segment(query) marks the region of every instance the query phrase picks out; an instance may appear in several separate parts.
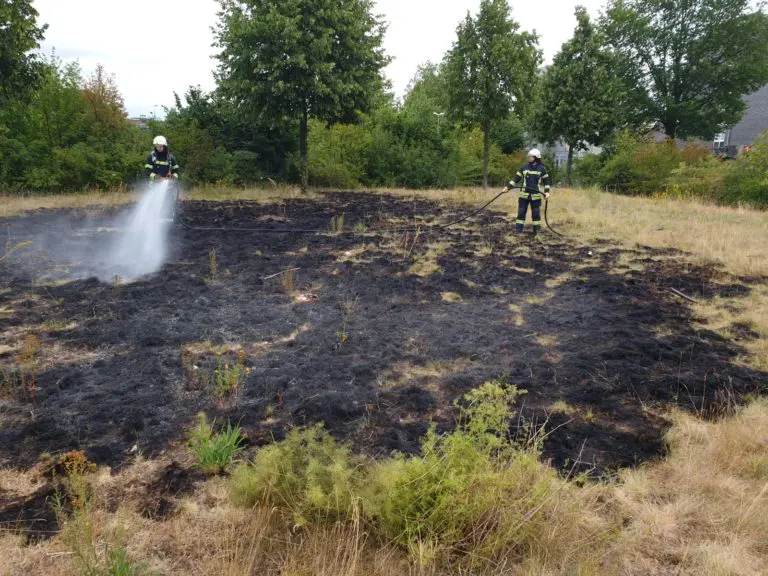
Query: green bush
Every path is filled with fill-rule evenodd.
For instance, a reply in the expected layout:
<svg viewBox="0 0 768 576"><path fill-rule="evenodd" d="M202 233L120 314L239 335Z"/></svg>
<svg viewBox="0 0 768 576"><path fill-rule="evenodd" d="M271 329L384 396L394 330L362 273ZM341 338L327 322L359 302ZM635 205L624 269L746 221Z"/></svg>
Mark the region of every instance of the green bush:
<svg viewBox="0 0 768 576"><path fill-rule="evenodd" d="M606 157L601 154L589 154L580 159L574 160L572 178L574 185L578 187L589 187L599 185L600 181L600 172L606 161Z"/></svg>
<svg viewBox="0 0 768 576"><path fill-rule="evenodd" d="M234 427L228 422L227 427L214 434L213 428L204 414L200 413L198 417L198 426L192 433L188 444L190 450L196 458L195 466L207 473L216 474L225 470L233 461L235 456L244 449L245 440L241 433L240 426Z"/></svg>
<svg viewBox="0 0 768 576"><path fill-rule="evenodd" d="M557 498L558 494L570 488L553 469L540 462L538 447L509 435L514 415L511 405L522 391L498 382L488 382L466 395L459 406L460 418L456 431L440 436L433 425L422 440L422 455L395 454L390 460L367 463L351 454L349 447L337 443L319 426L291 431L284 441L259 450L253 463L239 465L231 479L232 498L237 504L249 507L259 504L277 507L287 512L293 523L349 521L362 515L376 535L422 556L426 547L474 557L472 561L486 562L513 554L520 557L548 549L552 540L573 538L582 527L577 518L577 499Z"/></svg>
<svg viewBox="0 0 768 576"><path fill-rule="evenodd" d="M724 182L732 172L733 162L726 162L714 157L708 157L691 164L681 163L677 168L673 169L667 179L666 186L666 192L673 197L692 198L702 198L712 200L716 200L721 193Z"/></svg>
<svg viewBox="0 0 768 576"><path fill-rule="evenodd" d="M512 542L523 535L512 527L522 528L524 515L541 504L555 478L554 474L544 474L536 450L524 450L508 434L510 420L514 415L509 406L520 392L514 387L507 387L498 382L489 382L465 396L466 405L461 408L462 420L456 432L439 437L433 425L422 441L422 457L396 455L392 460L378 464L371 470L364 510L378 525L387 536L409 549L416 549L420 543L438 541L445 546L483 546L490 551Z"/></svg>
<svg viewBox="0 0 768 576"><path fill-rule="evenodd" d="M718 202L730 204L743 203L763 207L768 206L768 131L764 131L757 139L750 154L745 156L740 156L736 161L731 161L718 196Z"/></svg>
<svg viewBox="0 0 768 576"><path fill-rule="evenodd" d="M701 188L701 184L695 181L701 177L688 171L684 174L678 170L696 168L708 161L708 150L700 145L690 143L680 150L674 141L668 139L661 142L654 142L644 138L639 138L628 132L624 132L617 137L613 153L609 155L595 176L598 160L588 160L586 165L579 169L579 174L583 179L582 183L588 185L596 183L610 191L627 194L649 196L660 193L669 192L685 195ZM673 176L679 178L678 188L674 188Z"/></svg>
<svg viewBox="0 0 768 576"><path fill-rule="evenodd" d="M361 492L363 477L360 459L352 455L349 446L337 443L319 424L311 428L291 430L284 441L259 449L253 462L240 465L234 472L231 483L233 501L238 505L251 507L258 503L279 507L288 512L298 526L311 520L330 521L347 517L357 496Z"/></svg>
<svg viewBox="0 0 768 576"><path fill-rule="evenodd" d="M310 180L314 185L337 188L358 188L365 174L365 152L370 142L370 135L363 125L348 125L338 124L328 128L320 122L312 120L310 124L308 143L311 152L309 158L309 174Z"/></svg>

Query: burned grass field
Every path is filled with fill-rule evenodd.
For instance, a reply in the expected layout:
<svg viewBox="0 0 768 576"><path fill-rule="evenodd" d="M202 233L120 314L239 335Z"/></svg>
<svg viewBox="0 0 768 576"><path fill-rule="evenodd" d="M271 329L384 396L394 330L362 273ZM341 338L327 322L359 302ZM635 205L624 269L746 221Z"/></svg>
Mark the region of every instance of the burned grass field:
<svg viewBox="0 0 768 576"><path fill-rule="evenodd" d="M111 274L110 263L87 258L113 235L120 209L36 211L2 221L8 246L22 246L0 261L0 465L28 469L44 454L83 450L91 462L121 468L139 453L150 458L185 442L198 412L243 426L252 448L281 438L290 427L321 422L338 439L350 442L357 452L383 458L395 451L415 452L431 421L444 431L455 426L455 401L486 380L502 380L527 391L520 401L516 434L542 437L544 455L561 471L600 474L657 457L662 453L666 410L673 405L713 415L764 387L766 375L740 362L743 341L757 336L748 327L733 325L731 339L695 324L689 302L672 293L671 288L697 300L745 296L764 279L731 276L715 265L696 265L684 253L641 247L626 249L605 241L594 245L546 234L542 242L511 235L511 218L491 210L449 229L432 228L467 214L468 208L421 199L363 193L336 193L270 203L185 201L182 225L171 229L169 260L159 273L136 281Z"/></svg>

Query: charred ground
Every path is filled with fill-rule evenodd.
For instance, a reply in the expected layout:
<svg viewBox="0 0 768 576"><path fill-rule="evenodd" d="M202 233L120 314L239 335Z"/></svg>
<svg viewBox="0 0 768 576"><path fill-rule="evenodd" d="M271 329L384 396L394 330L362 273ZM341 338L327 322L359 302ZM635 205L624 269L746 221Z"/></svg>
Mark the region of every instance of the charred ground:
<svg viewBox="0 0 768 576"><path fill-rule="evenodd" d="M293 199L270 205L242 202L185 202L184 221L199 228L326 229L319 234L263 233L173 228L171 259L158 274L137 281L84 279L90 268L64 257L97 245L112 234L117 211L39 211L1 222L11 242L34 241L0 263L0 424L0 464L28 468L44 453L83 449L92 461L119 467L139 452L151 456L184 439L197 412L240 423L255 446L281 437L288 427L321 421L338 438L352 442L358 451L382 457L395 450L413 452L431 420L445 430L454 425L454 401L487 379L501 379L528 391L519 410L521 427L545 425L544 453L559 469L601 472L656 457L663 450L663 407L675 404L691 410L713 411L763 387L766 376L735 361L744 353L738 341L756 335L735 324L732 339L697 327L688 304L668 291L671 287L695 298L748 295L751 285L765 278L733 278L714 265L694 265L684 253L640 247L629 250L604 242L594 246L548 235L543 243L511 236L508 215L490 211L458 226L438 231L427 226L464 215L465 208L418 199L359 193L333 193L318 199ZM214 372L218 361L240 358L248 374L238 396L220 402L211 392L209 380L198 375ZM17 388L31 333L38 341L25 369L34 376L34 399ZM424 225L420 235L387 228ZM333 234L342 214L345 234Z"/></svg>

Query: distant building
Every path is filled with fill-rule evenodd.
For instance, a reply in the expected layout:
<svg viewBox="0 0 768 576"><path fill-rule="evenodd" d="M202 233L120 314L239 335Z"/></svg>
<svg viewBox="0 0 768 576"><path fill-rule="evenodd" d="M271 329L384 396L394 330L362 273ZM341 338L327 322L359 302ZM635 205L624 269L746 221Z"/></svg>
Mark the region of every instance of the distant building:
<svg viewBox="0 0 768 576"><path fill-rule="evenodd" d="M541 149L543 153L547 151L551 151L554 157L554 167L558 168L566 166L568 157L568 147L562 139L551 145L540 143L536 144L536 147ZM580 159L589 154L599 154L603 150L599 147L589 146L586 150L574 150L573 156L574 161Z"/></svg>
<svg viewBox="0 0 768 576"><path fill-rule="evenodd" d="M149 129L148 122L150 118L144 115L138 117L128 118L128 121L143 130Z"/></svg>
<svg viewBox="0 0 768 576"><path fill-rule="evenodd" d="M747 107L746 113L739 123L734 126L715 136L712 147L716 153L724 153L730 156L734 156L745 146L751 146L755 141L757 136L768 129L768 84L758 91L744 97Z"/></svg>

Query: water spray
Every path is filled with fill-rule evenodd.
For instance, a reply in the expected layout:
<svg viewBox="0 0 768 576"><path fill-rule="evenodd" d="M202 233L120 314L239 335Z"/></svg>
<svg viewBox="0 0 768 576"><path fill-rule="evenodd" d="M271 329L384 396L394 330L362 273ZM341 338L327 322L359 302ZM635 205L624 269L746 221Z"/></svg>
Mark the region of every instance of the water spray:
<svg viewBox="0 0 768 576"><path fill-rule="evenodd" d="M168 233L173 217L175 200L169 181L164 179L151 186L143 195L140 201L129 215L127 227L123 234L116 241L109 255L109 261L127 277L139 277L155 272L161 268L168 254Z"/></svg>

